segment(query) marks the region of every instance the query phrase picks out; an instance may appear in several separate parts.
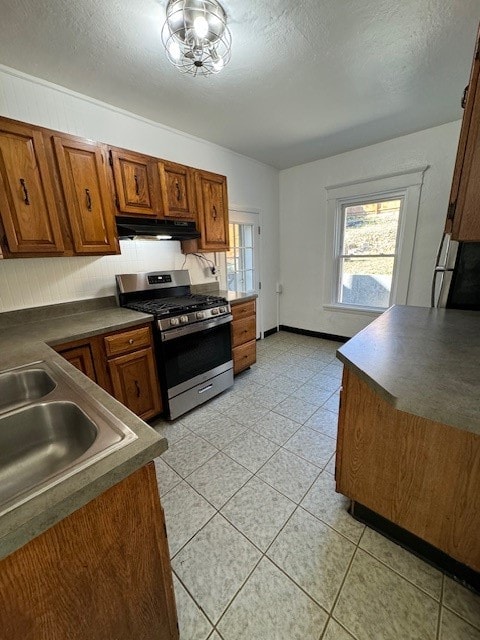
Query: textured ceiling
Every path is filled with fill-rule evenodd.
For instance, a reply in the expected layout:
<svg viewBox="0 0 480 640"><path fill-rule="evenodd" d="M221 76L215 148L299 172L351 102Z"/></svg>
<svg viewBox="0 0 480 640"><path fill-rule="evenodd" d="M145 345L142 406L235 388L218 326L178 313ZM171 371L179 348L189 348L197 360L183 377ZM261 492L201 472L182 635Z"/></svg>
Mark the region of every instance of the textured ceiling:
<svg viewBox="0 0 480 640"><path fill-rule="evenodd" d="M256 0L224 0L233 37L233 61L218 75L210 78L183 76L165 59L160 37L166 0L0 0L0 59L1 63L209 140L282 169L461 118L459 99L468 77L480 9L478 0Z"/></svg>

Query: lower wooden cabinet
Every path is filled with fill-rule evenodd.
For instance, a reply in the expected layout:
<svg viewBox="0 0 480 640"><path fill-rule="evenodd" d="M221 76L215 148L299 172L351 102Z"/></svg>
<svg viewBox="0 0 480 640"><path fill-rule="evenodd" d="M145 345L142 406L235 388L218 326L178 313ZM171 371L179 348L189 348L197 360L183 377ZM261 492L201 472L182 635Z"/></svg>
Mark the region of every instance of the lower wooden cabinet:
<svg viewBox="0 0 480 640"><path fill-rule="evenodd" d="M256 305L254 300L242 303L232 304L232 311L233 318L232 325L232 349L235 375L248 368L256 362Z"/></svg>
<svg viewBox="0 0 480 640"><path fill-rule="evenodd" d="M143 419L151 418L161 412L162 407L153 352L151 348L147 348L108 360L108 365L112 383L114 397Z"/></svg>
<svg viewBox="0 0 480 640"><path fill-rule="evenodd" d="M154 465L150 463L64 519L0 562L0 637L10 640L141 640L179 640L177 617L163 510L159 498Z"/></svg>
<svg viewBox="0 0 480 640"><path fill-rule="evenodd" d="M90 343L86 343L59 350L60 355L61 355L74 366L91 379L97 383L97 380L93 358L92 349Z"/></svg>
<svg viewBox="0 0 480 640"><path fill-rule="evenodd" d="M480 571L480 547L479 543L480 517L480 437L476 434L420 417L397 409L378 394L352 370L345 366L339 416L336 461L336 483L337 491L432 545L473 570Z"/></svg>
<svg viewBox="0 0 480 640"><path fill-rule="evenodd" d="M161 413L163 409L154 351L151 327L149 324L129 329L92 337L83 340L55 346L55 350L77 368L103 388L142 419L149 419Z"/></svg>

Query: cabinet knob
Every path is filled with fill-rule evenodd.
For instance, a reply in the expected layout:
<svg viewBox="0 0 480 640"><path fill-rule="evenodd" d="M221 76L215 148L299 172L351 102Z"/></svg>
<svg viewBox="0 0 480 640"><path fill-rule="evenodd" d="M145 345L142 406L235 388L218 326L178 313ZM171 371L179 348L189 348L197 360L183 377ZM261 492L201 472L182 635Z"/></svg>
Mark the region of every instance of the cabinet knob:
<svg viewBox="0 0 480 640"><path fill-rule="evenodd" d="M134 339L132 338L131 337L128 341L131 346L134 342Z"/></svg>

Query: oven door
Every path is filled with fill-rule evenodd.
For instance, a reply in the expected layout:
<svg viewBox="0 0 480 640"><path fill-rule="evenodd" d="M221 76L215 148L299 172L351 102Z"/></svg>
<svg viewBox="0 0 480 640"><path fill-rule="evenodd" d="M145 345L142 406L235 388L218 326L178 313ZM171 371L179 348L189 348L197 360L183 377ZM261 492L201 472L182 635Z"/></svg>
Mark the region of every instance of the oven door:
<svg viewBox="0 0 480 640"><path fill-rule="evenodd" d="M233 368L231 344L231 314L214 320L210 320L168 331L162 332L161 359L161 366L168 391L168 396L171 397L183 392L190 388L226 371Z"/></svg>

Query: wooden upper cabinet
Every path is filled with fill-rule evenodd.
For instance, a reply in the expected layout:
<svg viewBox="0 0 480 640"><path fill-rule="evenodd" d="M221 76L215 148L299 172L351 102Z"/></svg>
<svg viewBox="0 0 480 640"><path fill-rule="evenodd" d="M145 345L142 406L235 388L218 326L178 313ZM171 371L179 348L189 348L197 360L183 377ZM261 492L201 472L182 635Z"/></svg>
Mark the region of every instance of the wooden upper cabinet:
<svg viewBox="0 0 480 640"><path fill-rule="evenodd" d="M9 252L14 255L29 254L48 254L63 253L64 245L60 224L41 131L37 128L22 124L0 120L0 212Z"/></svg>
<svg viewBox="0 0 480 640"><path fill-rule="evenodd" d="M181 218L196 220L195 194L193 180L193 170L186 166L166 161L158 162L160 181L163 203L163 213L164 217Z"/></svg>
<svg viewBox="0 0 480 640"><path fill-rule="evenodd" d="M75 254L106 254L119 252L115 226L113 202L109 188L106 170L105 147L96 143L83 141L69 136L53 136L54 145L67 214L71 227Z"/></svg>
<svg viewBox="0 0 480 640"><path fill-rule="evenodd" d="M452 239L460 241L480 241L480 79L480 29L479 31L474 58L468 87L466 88L462 104L465 109L463 117L449 204L446 227L446 232L451 232Z"/></svg>
<svg viewBox="0 0 480 640"><path fill-rule="evenodd" d="M226 177L205 171L196 171L195 176L195 182L198 211L198 221L201 237L198 241L198 249L204 251L225 251L229 249L228 199Z"/></svg>
<svg viewBox="0 0 480 640"><path fill-rule="evenodd" d="M110 154L116 192L118 213L126 215L161 217L161 207L159 192L158 180L155 175L157 166L157 160L137 153L111 149Z"/></svg>

